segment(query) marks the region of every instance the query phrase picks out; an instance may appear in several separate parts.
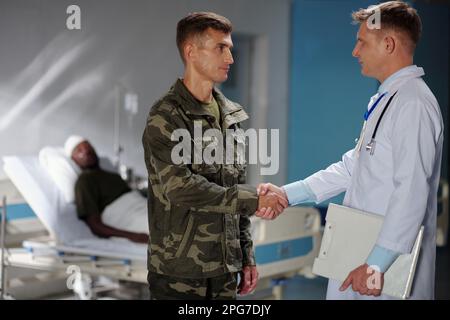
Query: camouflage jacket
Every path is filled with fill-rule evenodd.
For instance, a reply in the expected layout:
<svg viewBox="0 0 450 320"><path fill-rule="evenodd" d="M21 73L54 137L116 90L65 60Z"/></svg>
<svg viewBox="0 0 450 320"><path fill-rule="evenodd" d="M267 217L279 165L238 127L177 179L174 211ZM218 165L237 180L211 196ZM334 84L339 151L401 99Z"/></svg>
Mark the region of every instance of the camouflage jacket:
<svg viewBox="0 0 450 320"><path fill-rule="evenodd" d="M171 140L173 131L180 128L187 129L194 138L194 121L201 121L202 131L213 128L220 129L223 134L226 129L238 129L239 123L249 118L241 106L225 98L218 90L214 90L213 94L219 106L222 120L221 126L217 128L215 118L191 94L180 79L171 88L167 94L152 106L143 135L143 143L149 182L149 198L148 209L150 236L148 255L148 271L179 277L206 278L241 270L243 265L255 265L253 246L250 233L250 217L257 209L258 198L254 187L245 184L245 164L228 164L207 164L203 161L199 164L174 164L171 157L173 147L180 142ZM201 141L202 150L207 146L207 142ZM235 139L236 144L243 140ZM236 154L240 148L234 148ZM194 145L193 138L190 143Z"/></svg>

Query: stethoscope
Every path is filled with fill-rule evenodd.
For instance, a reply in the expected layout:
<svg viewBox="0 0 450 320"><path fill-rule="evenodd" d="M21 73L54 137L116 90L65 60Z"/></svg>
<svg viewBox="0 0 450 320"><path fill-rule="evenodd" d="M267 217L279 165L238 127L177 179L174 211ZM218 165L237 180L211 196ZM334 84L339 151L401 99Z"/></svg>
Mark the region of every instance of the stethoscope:
<svg viewBox="0 0 450 320"><path fill-rule="evenodd" d="M375 139L378 128L381 121L392 100L396 94L398 92L395 92L390 98L377 121L375 128L372 135L371 139L364 149L369 152L370 156L374 154L376 142ZM364 122L360 137L358 140L358 143L356 148L358 152L359 153L361 149L363 141L366 125L368 119L373 111L379 103L383 97L388 93L386 92L380 96L364 115Z"/></svg>

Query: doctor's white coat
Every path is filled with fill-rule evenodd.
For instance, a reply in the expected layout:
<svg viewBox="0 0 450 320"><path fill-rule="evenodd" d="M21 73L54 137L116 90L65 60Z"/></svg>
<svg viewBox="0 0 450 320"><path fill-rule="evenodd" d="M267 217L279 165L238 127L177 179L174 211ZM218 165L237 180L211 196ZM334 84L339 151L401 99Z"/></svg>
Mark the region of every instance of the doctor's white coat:
<svg viewBox="0 0 450 320"><path fill-rule="evenodd" d="M404 253L411 251L420 226L425 225L424 236L411 294L411 299L434 299L436 240L437 194L439 182L443 140L443 122L438 103L433 94L422 79L423 69L415 66L409 66L400 70L386 80L381 86L378 94L372 97L369 107L382 92L387 92L368 120L359 155L356 148L344 154L342 160L312 175L304 180L320 202L345 191L344 205L350 207L385 216L377 242L378 245L397 252ZM328 284L327 299L375 299L377 298L364 296L352 291L351 286L343 292L338 291L341 283L331 279ZM397 92L381 121L375 138L376 142L375 150L373 156L366 150L366 146L370 140L377 121L388 100L397 90ZM382 295L377 299L390 299L389 296Z"/></svg>

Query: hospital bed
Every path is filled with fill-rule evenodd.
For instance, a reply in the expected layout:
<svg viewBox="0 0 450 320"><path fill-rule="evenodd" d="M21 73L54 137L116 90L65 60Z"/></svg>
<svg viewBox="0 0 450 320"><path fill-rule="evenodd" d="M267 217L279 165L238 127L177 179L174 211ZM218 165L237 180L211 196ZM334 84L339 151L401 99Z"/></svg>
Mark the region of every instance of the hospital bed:
<svg viewBox="0 0 450 320"><path fill-rule="evenodd" d="M49 233L44 236L24 240L21 247L7 248L4 259L6 267L26 268L51 272L67 278L70 287L68 278L82 280L81 274L89 277L83 284L90 283L90 277L105 277L122 281L128 281L145 284L147 275L146 263L147 257L147 245L135 243L123 238L115 238L103 239L93 235L85 223L77 218L75 204L65 202L63 197L35 156L23 157L4 157L4 171ZM319 249L321 237L320 228L320 215L317 209L304 207L288 208L277 220L267 221L252 217L252 236L255 246L255 252L260 278L256 293L270 290L273 298L282 299L282 281L297 274L312 275L310 269ZM8 280L4 291L8 291Z"/></svg>

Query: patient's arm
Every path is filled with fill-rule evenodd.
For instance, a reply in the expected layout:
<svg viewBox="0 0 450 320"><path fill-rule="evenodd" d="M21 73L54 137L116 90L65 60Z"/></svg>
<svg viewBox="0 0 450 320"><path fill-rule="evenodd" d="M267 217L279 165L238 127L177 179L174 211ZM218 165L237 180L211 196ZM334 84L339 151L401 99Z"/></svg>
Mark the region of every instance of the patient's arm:
<svg viewBox="0 0 450 320"><path fill-rule="evenodd" d="M147 243L149 238L148 234L130 232L123 230L117 229L104 224L101 219L101 216L97 215L90 215L86 217L85 221L95 235L105 238L112 237L121 237L126 238L134 242L143 243Z"/></svg>

